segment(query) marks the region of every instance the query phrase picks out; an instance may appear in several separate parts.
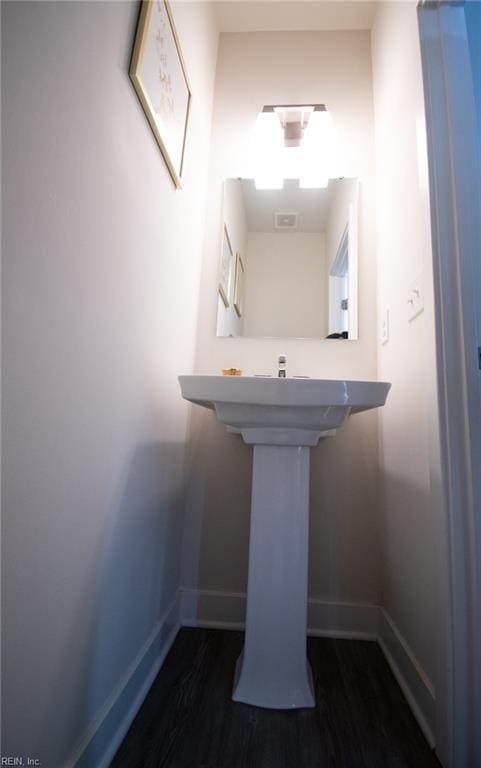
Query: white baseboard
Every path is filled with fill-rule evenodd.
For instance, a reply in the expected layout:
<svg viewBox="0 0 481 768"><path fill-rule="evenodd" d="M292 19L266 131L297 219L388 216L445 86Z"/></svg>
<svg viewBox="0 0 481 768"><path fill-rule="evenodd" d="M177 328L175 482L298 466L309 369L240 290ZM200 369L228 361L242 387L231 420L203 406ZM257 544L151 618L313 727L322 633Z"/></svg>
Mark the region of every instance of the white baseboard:
<svg viewBox="0 0 481 768"><path fill-rule="evenodd" d="M379 610L377 605L358 603L329 602L311 598L308 602L308 634L312 636L321 636L325 637L376 640L378 635L378 622Z"/></svg>
<svg viewBox="0 0 481 768"><path fill-rule="evenodd" d="M246 593L240 593L206 590L187 589L183 588L180 591L180 622L182 626L240 630L244 630Z"/></svg>
<svg viewBox="0 0 481 768"><path fill-rule="evenodd" d="M328 602L311 598L308 602L308 635L344 638L377 639L379 610L376 605L364 604ZM207 590L180 589L180 622L185 626L227 629L244 629L246 598L245 593L226 592Z"/></svg>
<svg viewBox="0 0 481 768"><path fill-rule="evenodd" d="M434 688L409 646L394 623L392 619L384 609L380 607L379 614L379 632L378 641L388 663L414 715L430 746L434 749L435 743L435 693Z"/></svg>
<svg viewBox="0 0 481 768"><path fill-rule="evenodd" d="M432 684L394 623L385 610L376 605L360 603L340 603L309 599L308 604L308 634L312 636L374 640L379 642L380 647L419 725L431 747L435 746L435 694ZM246 598L245 593L241 593L188 589L180 589L180 621L183 626L244 630Z"/></svg>
<svg viewBox="0 0 481 768"><path fill-rule="evenodd" d="M160 669L181 625L185 626L244 630L246 595L242 593L187 589L180 589L172 602L100 711L82 736L70 760L66 761L65 768L108 768ZM430 746L434 748L435 696L433 686L396 626L384 609L371 604L337 603L311 599L308 603L308 634L314 636L377 640L396 679L401 688L414 715Z"/></svg>
<svg viewBox="0 0 481 768"><path fill-rule="evenodd" d="M115 754L129 729L157 675L180 627L179 614L179 596L178 592L149 636L107 700L81 738L72 756L65 764L65 768L108 768Z"/></svg>

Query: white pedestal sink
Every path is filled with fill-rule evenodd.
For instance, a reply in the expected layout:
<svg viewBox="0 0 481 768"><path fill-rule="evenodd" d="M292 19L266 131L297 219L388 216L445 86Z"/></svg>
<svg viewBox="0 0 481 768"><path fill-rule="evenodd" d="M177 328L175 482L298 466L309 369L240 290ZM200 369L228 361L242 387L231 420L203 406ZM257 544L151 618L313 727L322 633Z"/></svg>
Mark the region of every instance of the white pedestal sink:
<svg viewBox="0 0 481 768"><path fill-rule="evenodd" d="M390 388L389 383L336 380L207 376L179 376L183 398L215 411L219 420L240 433L246 443L254 445L254 457L245 642L243 652L237 663L233 699L257 706L282 709L314 706L315 702L309 666L306 655L309 491L309 451L322 437L342 426L350 414L384 405Z"/></svg>

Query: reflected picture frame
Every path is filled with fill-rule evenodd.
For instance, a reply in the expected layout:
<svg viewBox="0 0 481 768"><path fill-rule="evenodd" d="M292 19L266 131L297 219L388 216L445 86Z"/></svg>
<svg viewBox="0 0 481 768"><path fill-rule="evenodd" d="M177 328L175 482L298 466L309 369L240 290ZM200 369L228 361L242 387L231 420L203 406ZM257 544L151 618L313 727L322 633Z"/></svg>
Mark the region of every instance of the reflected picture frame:
<svg viewBox="0 0 481 768"><path fill-rule="evenodd" d="M187 132L192 96L184 61L170 6L167 0L142 0L131 62L129 72L130 77L175 186L181 189Z"/></svg>
<svg viewBox="0 0 481 768"><path fill-rule="evenodd" d="M233 252L229 235L226 224L224 222L223 229L222 258L221 257L220 277L218 287L219 292L226 308L230 306L231 296L231 290L233 266Z"/></svg>
<svg viewBox="0 0 481 768"><path fill-rule="evenodd" d="M239 318L241 318L243 313L244 287L244 264L240 253L236 253L235 279L234 296L234 308Z"/></svg>

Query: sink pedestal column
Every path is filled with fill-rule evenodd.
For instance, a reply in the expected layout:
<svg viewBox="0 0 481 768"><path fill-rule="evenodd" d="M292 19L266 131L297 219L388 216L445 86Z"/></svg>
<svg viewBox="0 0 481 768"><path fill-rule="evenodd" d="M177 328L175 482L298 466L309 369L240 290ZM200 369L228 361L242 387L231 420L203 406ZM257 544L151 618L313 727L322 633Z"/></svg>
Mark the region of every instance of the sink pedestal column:
<svg viewBox="0 0 481 768"><path fill-rule="evenodd" d="M309 447L289 444L281 437L283 444L254 444L254 455L246 625L244 650L237 663L233 700L268 708L286 709L315 706L310 669L306 654L309 498ZM245 442L256 442L255 430L242 430Z"/></svg>

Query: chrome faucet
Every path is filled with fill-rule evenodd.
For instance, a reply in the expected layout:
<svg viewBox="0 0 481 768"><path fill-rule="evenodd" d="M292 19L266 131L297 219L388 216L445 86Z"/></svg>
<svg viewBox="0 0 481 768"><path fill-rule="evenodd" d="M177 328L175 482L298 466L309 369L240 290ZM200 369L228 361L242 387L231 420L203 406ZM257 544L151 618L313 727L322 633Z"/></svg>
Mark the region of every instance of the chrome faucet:
<svg viewBox="0 0 481 768"><path fill-rule="evenodd" d="M282 378L286 378L286 356L284 355L279 355L278 360L278 377Z"/></svg>

